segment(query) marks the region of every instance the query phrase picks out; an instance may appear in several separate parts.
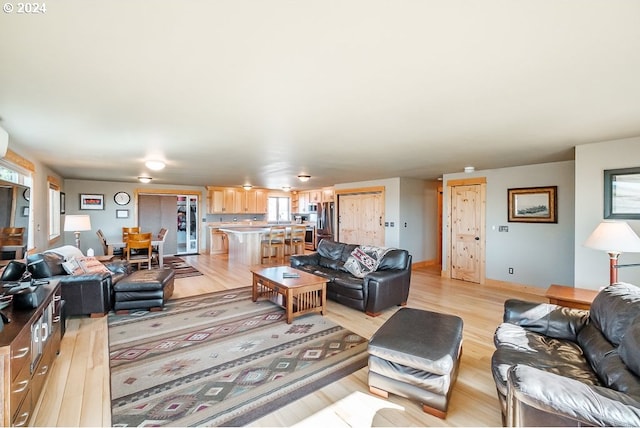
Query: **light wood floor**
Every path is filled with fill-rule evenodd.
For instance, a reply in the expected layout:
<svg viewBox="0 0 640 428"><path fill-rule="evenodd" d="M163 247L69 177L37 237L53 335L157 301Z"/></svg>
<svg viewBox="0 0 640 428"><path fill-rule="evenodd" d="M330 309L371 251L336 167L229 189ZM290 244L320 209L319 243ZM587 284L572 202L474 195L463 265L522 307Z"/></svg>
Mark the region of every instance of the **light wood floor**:
<svg viewBox="0 0 640 428"><path fill-rule="evenodd" d="M403 426L499 426L501 422L498 403L490 369L490 360L494 349L492 338L495 329L501 321L504 299L511 298L545 301L540 295L529 294L526 289L517 286L497 288L441 278L438 271L428 268L413 269L408 306L457 315L464 320L463 351L458 379L454 387L446 420L423 413L420 404L394 395L386 400L368 393L366 367L295 402L254 422L253 426ZM55 361L40 402L30 422L32 426L111 426L107 331L106 318L73 317L67 321L67 331L62 341L61 352ZM251 273L247 267L229 265L225 256L187 256L187 261L202 272L203 276L175 280L175 298L251 285ZM329 318L368 339L398 308L393 308L374 318L331 301L327 305Z"/></svg>

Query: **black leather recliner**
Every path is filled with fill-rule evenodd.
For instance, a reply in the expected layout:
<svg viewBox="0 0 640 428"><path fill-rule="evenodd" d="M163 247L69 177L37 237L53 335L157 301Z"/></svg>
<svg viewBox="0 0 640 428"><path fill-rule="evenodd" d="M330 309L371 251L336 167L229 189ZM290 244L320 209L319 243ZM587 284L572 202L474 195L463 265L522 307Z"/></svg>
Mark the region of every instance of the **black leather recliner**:
<svg viewBox="0 0 640 428"><path fill-rule="evenodd" d="M343 267L353 250L359 245L347 244L324 239L318 245L317 252L305 255L291 255L290 262L292 267L327 278L327 297L342 304L365 312L371 316L378 316L383 310L396 305L406 305L409 294L412 258L408 251L400 249L393 249L384 255L376 271L368 273L362 278L355 277Z"/></svg>
<svg viewBox="0 0 640 428"><path fill-rule="evenodd" d="M492 370L501 406L504 426L640 426L640 288L630 284L617 283L602 290L593 301L590 311L569 308L551 304L527 302L513 299L505 302L504 321L495 332L494 339L496 350L492 358Z"/></svg>

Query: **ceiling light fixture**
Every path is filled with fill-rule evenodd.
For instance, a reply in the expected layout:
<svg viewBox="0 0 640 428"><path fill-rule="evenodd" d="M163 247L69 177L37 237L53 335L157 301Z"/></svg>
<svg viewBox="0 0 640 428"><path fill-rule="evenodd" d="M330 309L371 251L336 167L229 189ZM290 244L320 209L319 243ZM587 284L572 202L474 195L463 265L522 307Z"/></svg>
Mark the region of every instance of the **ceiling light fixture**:
<svg viewBox="0 0 640 428"><path fill-rule="evenodd" d="M307 182L312 177L309 175L303 174L299 174L301 175L298 175L298 179L302 182Z"/></svg>
<svg viewBox="0 0 640 428"><path fill-rule="evenodd" d="M467 173L471 173L475 171L475 168L472 166L468 166L464 167L464 172Z"/></svg>
<svg viewBox="0 0 640 428"><path fill-rule="evenodd" d="M151 177L143 176L139 176L138 179L141 183L147 184L151 182L152 178Z"/></svg>
<svg viewBox="0 0 640 428"><path fill-rule="evenodd" d="M282 189L283 191L288 192L292 189L291 188L290 186L283 186Z"/></svg>
<svg viewBox="0 0 640 428"><path fill-rule="evenodd" d="M162 170L166 165L163 161L157 160L149 160L145 162L145 165L150 169L155 171Z"/></svg>
<svg viewBox="0 0 640 428"><path fill-rule="evenodd" d="M244 190L246 190L247 191L252 189L252 185L248 184L246 184L242 186Z"/></svg>

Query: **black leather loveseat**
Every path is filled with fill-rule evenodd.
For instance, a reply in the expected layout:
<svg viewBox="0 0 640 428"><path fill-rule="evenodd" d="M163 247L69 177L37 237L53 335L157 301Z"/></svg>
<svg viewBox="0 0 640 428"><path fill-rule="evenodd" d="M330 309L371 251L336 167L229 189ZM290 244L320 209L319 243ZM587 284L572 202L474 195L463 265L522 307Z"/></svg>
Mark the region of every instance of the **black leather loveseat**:
<svg viewBox="0 0 640 428"><path fill-rule="evenodd" d="M65 316L82 315L103 316L113 308L113 287L118 281L131 273L132 269L129 263L125 261L115 261L103 264L94 261L95 271L87 273L78 271L70 275L63 266L64 261L72 258L71 254L82 257L82 253L73 253L75 247L65 246L39 253L31 254L27 256L26 264L19 261L12 261L2 274L1 281L17 281L27 269L33 279L59 279L61 283L61 290L62 298L65 302Z"/></svg>
<svg viewBox="0 0 640 428"><path fill-rule="evenodd" d="M412 257L406 250L398 249L388 249L381 258L376 269L360 278L348 271L345 267L353 251L360 246L322 239L315 253L303 255L292 255L290 261L292 267L327 278L327 297L345 305L365 312L371 316L378 316L384 309L397 305L406 305L409 293Z"/></svg>
<svg viewBox="0 0 640 428"><path fill-rule="evenodd" d="M590 312L553 305L511 300L505 302L504 323L499 326L494 335L496 350L492 358L492 370L502 408L503 424L511 426L640 426L640 288L630 284L618 283L603 289L593 301Z"/></svg>

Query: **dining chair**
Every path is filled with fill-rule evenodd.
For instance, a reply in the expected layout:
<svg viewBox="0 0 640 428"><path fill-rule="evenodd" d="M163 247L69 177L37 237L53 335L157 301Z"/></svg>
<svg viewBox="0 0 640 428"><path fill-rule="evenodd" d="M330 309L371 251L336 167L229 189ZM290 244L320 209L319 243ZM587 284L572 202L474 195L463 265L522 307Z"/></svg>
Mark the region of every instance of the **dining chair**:
<svg viewBox="0 0 640 428"><path fill-rule="evenodd" d="M158 245L153 245L152 248L152 259L153 263L158 263L159 265L159 250ZM161 228L157 236L157 240L162 241L163 244L165 241L168 230L165 228Z"/></svg>
<svg viewBox="0 0 640 428"><path fill-rule="evenodd" d="M24 227L4 227L0 229L0 241L5 245L23 245L24 241Z"/></svg>
<svg viewBox="0 0 640 428"><path fill-rule="evenodd" d="M143 263L147 262L147 268L151 270L152 256L152 234L150 233L129 233L125 249L127 261L132 264L134 263L138 265L138 269L140 269Z"/></svg>
<svg viewBox="0 0 640 428"><path fill-rule="evenodd" d="M292 225L290 229L289 236L285 240L285 244L287 248L289 254L304 254L306 229L306 226L302 225Z"/></svg>
<svg viewBox="0 0 640 428"><path fill-rule="evenodd" d="M286 228L283 226L272 226L261 241L261 260L262 264L267 257L270 264L275 249L275 254L276 262L279 258L283 263L284 261ZM267 255L265 257L265 250Z"/></svg>
<svg viewBox="0 0 640 428"><path fill-rule="evenodd" d="M140 233L140 227L122 227L122 241L126 243L128 239L129 234L134 233Z"/></svg>

